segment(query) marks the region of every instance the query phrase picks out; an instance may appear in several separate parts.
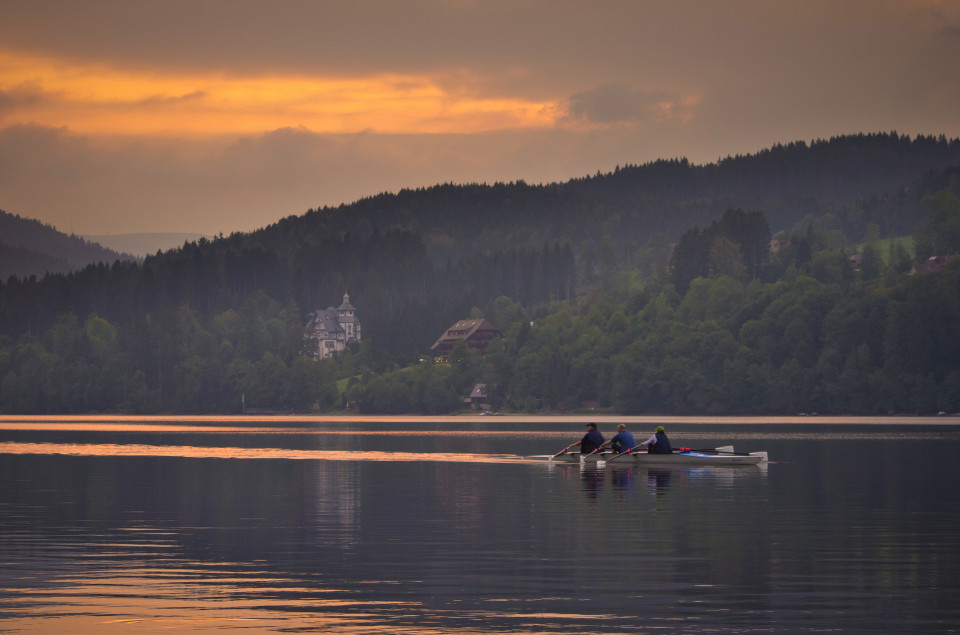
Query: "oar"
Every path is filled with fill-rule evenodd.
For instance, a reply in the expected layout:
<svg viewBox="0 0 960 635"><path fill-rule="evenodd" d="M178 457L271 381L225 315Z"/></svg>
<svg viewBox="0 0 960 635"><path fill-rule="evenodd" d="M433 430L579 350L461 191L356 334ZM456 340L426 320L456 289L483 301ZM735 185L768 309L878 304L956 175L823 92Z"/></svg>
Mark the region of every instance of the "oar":
<svg viewBox="0 0 960 635"><path fill-rule="evenodd" d="M561 451L550 457L552 461L552 459L560 456L566 453L568 449L579 443L580 442L576 442L569 445L562 449Z"/></svg>
<svg viewBox="0 0 960 635"><path fill-rule="evenodd" d="M728 456L740 456L745 457L758 456L762 457L761 463L765 463L769 462L768 454L766 451L752 452L747 453L743 452L734 452L732 446L724 446L720 448L713 449L691 450L694 452L700 452L706 454L712 454ZM725 448L730 448L729 450Z"/></svg>
<svg viewBox="0 0 960 635"><path fill-rule="evenodd" d="M581 464L585 463L585 459L595 454L602 454L602 447L599 447L586 455L581 454L580 459ZM605 462L602 459L598 458L597 463L597 467L602 467Z"/></svg>
<svg viewBox="0 0 960 635"><path fill-rule="evenodd" d="M631 455L642 449L646 447L642 443L613 456L606 461L608 463L615 461L622 457L627 455ZM672 451L675 453L687 451L690 451L690 448L677 448Z"/></svg>
<svg viewBox="0 0 960 635"><path fill-rule="evenodd" d="M731 450L727 450L719 448L708 448L706 449L694 449L696 450L684 449L687 451L698 452L702 453L715 454L732 455L749 456L749 453L735 452Z"/></svg>
<svg viewBox="0 0 960 635"><path fill-rule="evenodd" d="M614 461L621 457L634 454L638 451L643 449L648 446L641 444L624 451L614 456L607 460L607 464ZM690 451L690 448L677 448L672 451L675 453Z"/></svg>
<svg viewBox="0 0 960 635"><path fill-rule="evenodd" d="M642 444L632 447L612 457L607 461L609 463L614 461L623 456L627 455L631 455L637 450L642 448L643 446Z"/></svg>

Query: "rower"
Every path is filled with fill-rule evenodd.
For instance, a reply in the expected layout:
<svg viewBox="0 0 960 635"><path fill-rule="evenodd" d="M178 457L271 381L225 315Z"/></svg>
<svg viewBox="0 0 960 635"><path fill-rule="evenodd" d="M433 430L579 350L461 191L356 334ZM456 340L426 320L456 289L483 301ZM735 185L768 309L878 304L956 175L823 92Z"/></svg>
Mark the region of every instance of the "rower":
<svg viewBox="0 0 960 635"><path fill-rule="evenodd" d="M604 443L604 439L602 435L597 429L596 423L592 422L586 424L587 428L587 432L581 440L568 447L579 444L581 456L589 454L600 448Z"/></svg>
<svg viewBox="0 0 960 635"><path fill-rule="evenodd" d="M612 450L618 454L621 452L635 447L636 445L633 435L627 429L625 424L621 423L617 425L617 434L609 440L602 443L600 448L610 445Z"/></svg>
<svg viewBox="0 0 960 635"><path fill-rule="evenodd" d="M665 433L663 425L657 427L655 433L647 440L640 444L639 448L645 446L648 448L648 453L657 454L672 454L673 450L669 439Z"/></svg>

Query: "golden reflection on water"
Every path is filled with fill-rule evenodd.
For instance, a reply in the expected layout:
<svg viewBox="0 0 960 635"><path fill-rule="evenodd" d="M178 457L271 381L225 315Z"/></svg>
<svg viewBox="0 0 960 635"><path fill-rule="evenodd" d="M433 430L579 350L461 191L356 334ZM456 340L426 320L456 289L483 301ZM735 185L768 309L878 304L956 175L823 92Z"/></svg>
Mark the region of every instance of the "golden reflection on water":
<svg viewBox="0 0 960 635"><path fill-rule="evenodd" d="M168 446L136 444L97 444L27 443L7 442L0 444L0 454L66 455L73 456L140 456L236 459L301 459L335 461L389 461L393 462L424 461L471 463L491 463L520 462L525 460L523 456L504 454L435 453L409 452L301 450L278 448L207 447L189 446Z"/></svg>
<svg viewBox="0 0 960 635"><path fill-rule="evenodd" d="M481 608L468 609L428 607L416 600L376 600L342 589L311 585L307 580L275 576L238 577L233 573L244 566L239 563L222 563L218 566L126 569L106 568L79 575L66 574L51 581L52 587L17 590L0 587L0 608L8 608L5 626L17 631L60 633L111 633L188 631L194 634L239 629L250 632L303 631L343 634L378 633L429 635L444 633L486 633L507 631L520 635L550 632L568 632L571 624L583 629L610 620L608 615L585 613L505 612L497 608L503 600L492 598L480 602ZM367 580L371 587L396 584L389 580ZM576 602L576 598L554 598L566 602Z"/></svg>
<svg viewBox="0 0 960 635"><path fill-rule="evenodd" d="M209 567L201 570L181 569L162 569L106 570L80 577L63 576L52 589L33 589L18 598L15 612L19 614L7 625L40 632L99 633L129 632L132 626L139 632L185 630L191 632L221 632L225 629L242 628L249 631L310 630L338 633L370 632L371 624L382 624L391 617L420 609L419 604L412 602L322 597L333 594L344 594L342 590L304 587L302 581L259 577L240 579L212 575Z"/></svg>
<svg viewBox="0 0 960 635"><path fill-rule="evenodd" d="M0 430L32 431L36 432L51 431L116 432L153 432L174 433L281 434L341 435L346 434L363 436L362 435L422 436L427 433L433 436L460 436L467 434L482 436L501 436L503 431L449 430L360 430L340 428L319 429L299 427L240 427L181 425L164 425L108 423L47 422L39 423L28 422L20 423L8 423L0 422Z"/></svg>
<svg viewBox="0 0 960 635"><path fill-rule="evenodd" d="M275 428L263 427L259 428L241 427L208 426L167 424L157 425L135 423L108 423L96 421L86 422L59 421L45 422L0 422L0 430L35 431L131 432L228 433L262 433L280 434L305 433L305 428Z"/></svg>
<svg viewBox="0 0 960 635"><path fill-rule="evenodd" d="M896 429L906 426L934 426L937 430L960 425L960 416L920 417L835 417L805 416L781 417L697 417L539 416L523 415L491 416L469 415L437 417L411 416L199 416L189 415L167 416L89 415L0 415L0 431L43 432L160 433L276 435L334 435L418 437L428 434L433 437L475 437L534 436L557 439L571 437L577 431L563 430L565 426L593 421L612 434L617 423L626 423L633 432L642 434L660 424L666 425L672 438L676 435L682 445L684 435L704 440L771 439L837 438L856 438L859 434L848 429L842 433L829 431L830 425L859 426L881 426L886 432L868 431L869 438L883 438L885 434L897 435ZM757 431L757 424L818 426L821 431ZM417 424L443 427L391 430L369 425L369 424ZM534 428L518 430L511 425L538 424ZM728 430L713 432L711 427L725 425ZM932 435L937 433L922 431L910 434ZM683 429L686 424L696 429Z"/></svg>

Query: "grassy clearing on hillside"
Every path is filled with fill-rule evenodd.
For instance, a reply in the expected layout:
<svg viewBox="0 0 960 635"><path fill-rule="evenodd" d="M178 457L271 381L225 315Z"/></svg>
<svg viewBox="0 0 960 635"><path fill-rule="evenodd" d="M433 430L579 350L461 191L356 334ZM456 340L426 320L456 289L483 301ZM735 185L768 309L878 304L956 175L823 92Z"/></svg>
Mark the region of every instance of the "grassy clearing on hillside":
<svg viewBox="0 0 960 635"><path fill-rule="evenodd" d="M911 257L915 259L915 248L913 236L902 236L897 237L882 239L876 242L881 257L886 265L890 265L891 247L894 242L899 242ZM861 243L855 246L856 252L861 253L867 243Z"/></svg>

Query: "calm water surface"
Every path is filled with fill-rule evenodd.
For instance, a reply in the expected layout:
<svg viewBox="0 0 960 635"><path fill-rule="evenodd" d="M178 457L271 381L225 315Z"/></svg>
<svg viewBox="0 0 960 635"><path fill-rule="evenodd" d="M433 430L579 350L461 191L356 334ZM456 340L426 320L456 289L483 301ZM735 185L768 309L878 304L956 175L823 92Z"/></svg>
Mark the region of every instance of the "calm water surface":
<svg viewBox="0 0 960 635"><path fill-rule="evenodd" d="M391 419L0 419L0 632L94 633L149 631L222 632L226 630L349 633L960 632L960 420L943 418L896 421L893 425L843 420L784 421L671 419L665 423L676 446L707 447L732 444L740 451L767 450L772 462L763 468L614 469L551 464L535 455L551 454L583 435L582 420L479 417L443 420ZM645 439L657 421L628 418L630 428ZM616 428L612 419L599 425L608 438Z"/></svg>

